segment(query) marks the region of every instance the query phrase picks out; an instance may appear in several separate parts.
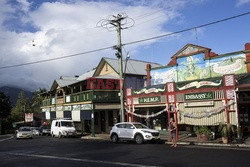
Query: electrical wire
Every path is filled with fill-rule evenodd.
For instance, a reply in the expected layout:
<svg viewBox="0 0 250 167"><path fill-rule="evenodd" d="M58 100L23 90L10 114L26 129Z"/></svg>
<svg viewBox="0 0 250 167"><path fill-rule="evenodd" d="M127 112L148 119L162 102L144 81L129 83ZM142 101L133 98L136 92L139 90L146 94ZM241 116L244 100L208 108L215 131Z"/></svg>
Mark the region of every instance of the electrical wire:
<svg viewBox="0 0 250 167"><path fill-rule="evenodd" d="M0 69L12 68L17 67L28 65L42 63L46 62L53 61L61 59L65 59L67 58L74 57L82 55L96 52L105 50L110 49L114 48L113 47L112 45L112 47L108 47L92 50L88 51L75 54L73 54L65 56L59 57L48 59L36 61L30 62L19 64L6 66L0 67Z"/></svg>
<svg viewBox="0 0 250 167"><path fill-rule="evenodd" d="M180 33L188 31L199 28L208 26L219 23L234 19L240 17L250 14L250 12L245 12L247 13L244 13L230 17L223 19L215 21L201 25L193 27L178 31L161 35L152 37L151 38L147 38L140 40L129 42L122 44L122 46L136 44L136 43L140 43L152 40L169 36ZM81 55L92 53L100 51L109 49L113 49L114 46L110 46L108 47L102 48L88 51L80 53L70 55L59 57L54 58L50 59L36 61L19 64L14 65L4 66L0 67L0 69L4 69L18 67L28 65L35 64L52 61L73 57L75 57Z"/></svg>
<svg viewBox="0 0 250 167"><path fill-rule="evenodd" d="M250 12L248 12L238 15L234 16L219 20L208 23L201 25L193 27L178 31L174 32L161 35L153 37L140 40L130 42L122 44L125 45L129 45L137 43L139 43L147 41L156 39L161 38L168 36L169 36L180 33L188 31L195 29L204 27L208 26L222 22L237 18L243 16L250 14Z"/></svg>

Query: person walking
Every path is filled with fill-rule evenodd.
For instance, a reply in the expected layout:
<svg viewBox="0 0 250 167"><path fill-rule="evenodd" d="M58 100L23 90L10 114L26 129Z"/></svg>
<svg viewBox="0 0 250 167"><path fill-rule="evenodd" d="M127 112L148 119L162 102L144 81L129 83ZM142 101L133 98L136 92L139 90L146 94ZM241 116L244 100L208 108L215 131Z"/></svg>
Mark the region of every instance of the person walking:
<svg viewBox="0 0 250 167"><path fill-rule="evenodd" d="M173 118L170 118L169 127L168 129L171 135L172 143L171 147L177 147L176 140L176 131L177 127L176 123Z"/></svg>

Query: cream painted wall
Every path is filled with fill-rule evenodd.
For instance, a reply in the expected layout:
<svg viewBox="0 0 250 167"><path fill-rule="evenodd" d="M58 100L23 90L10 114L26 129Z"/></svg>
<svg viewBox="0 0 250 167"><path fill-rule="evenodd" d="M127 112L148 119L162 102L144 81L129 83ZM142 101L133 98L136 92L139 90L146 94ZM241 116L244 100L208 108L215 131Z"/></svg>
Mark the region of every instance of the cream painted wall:
<svg viewBox="0 0 250 167"><path fill-rule="evenodd" d="M99 73L98 75L97 73L97 76L110 75L117 77L119 77L119 76L112 68L108 63L105 63L102 67Z"/></svg>

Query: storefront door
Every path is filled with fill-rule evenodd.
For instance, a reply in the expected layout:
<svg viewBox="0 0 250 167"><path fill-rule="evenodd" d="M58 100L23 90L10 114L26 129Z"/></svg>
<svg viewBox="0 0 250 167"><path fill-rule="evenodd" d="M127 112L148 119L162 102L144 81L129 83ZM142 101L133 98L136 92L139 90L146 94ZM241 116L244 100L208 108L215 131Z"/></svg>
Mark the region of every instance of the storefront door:
<svg viewBox="0 0 250 167"><path fill-rule="evenodd" d="M106 122L105 115L105 111L100 111L101 123L101 130L102 132L106 132Z"/></svg>

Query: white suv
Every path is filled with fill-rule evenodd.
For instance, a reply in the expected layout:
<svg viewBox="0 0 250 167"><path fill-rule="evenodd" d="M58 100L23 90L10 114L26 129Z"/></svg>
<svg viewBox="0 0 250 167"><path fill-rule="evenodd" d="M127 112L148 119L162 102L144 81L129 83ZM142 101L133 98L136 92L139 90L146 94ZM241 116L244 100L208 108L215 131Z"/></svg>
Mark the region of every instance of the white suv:
<svg viewBox="0 0 250 167"><path fill-rule="evenodd" d="M118 123L113 126L110 132L110 137L112 141L112 142L116 143L120 140L130 140L134 141L138 144L141 144L143 141L158 140L160 139L160 135L159 131L151 129L150 129L146 126L140 123L134 122L124 122L122 123Z"/></svg>

